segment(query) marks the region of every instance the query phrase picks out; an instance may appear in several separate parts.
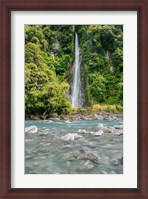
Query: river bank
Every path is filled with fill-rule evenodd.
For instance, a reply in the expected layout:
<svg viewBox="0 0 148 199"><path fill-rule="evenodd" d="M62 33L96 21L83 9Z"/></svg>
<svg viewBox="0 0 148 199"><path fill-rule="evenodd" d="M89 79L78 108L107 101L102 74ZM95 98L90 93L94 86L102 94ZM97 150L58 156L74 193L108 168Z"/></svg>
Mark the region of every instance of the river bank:
<svg viewBox="0 0 148 199"><path fill-rule="evenodd" d="M64 115L62 114L58 115L57 113L52 113L48 115L27 115L26 113L25 118L27 120L111 120L109 121L114 120L124 119L123 118L123 113L116 113L100 112L88 113L88 112L81 110L81 111L74 113Z"/></svg>

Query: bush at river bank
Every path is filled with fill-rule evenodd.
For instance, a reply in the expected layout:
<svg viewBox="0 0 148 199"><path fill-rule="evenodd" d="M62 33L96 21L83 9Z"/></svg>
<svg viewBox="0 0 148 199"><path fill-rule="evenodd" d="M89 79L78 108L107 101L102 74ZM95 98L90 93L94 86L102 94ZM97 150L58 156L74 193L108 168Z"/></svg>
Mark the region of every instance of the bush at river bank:
<svg viewBox="0 0 148 199"><path fill-rule="evenodd" d="M74 108L67 114L50 113L46 112L42 115L36 114L32 115L26 114L26 119L38 120L41 119L45 120L49 119L58 120L77 119L84 120L94 119L103 120L105 119L110 120L115 119L122 118L123 107L119 105L104 105L96 104L91 107L85 108Z"/></svg>

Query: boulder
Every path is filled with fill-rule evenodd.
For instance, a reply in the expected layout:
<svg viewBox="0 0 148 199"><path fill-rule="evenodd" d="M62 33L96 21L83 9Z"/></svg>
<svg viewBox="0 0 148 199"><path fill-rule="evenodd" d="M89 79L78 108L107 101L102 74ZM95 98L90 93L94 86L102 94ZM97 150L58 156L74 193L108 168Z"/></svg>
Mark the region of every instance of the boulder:
<svg viewBox="0 0 148 199"><path fill-rule="evenodd" d="M26 127L25 129L25 133L29 133L34 134L38 132L38 128L34 125L33 125L29 127Z"/></svg>
<svg viewBox="0 0 148 199"><path fill-rule="evenodd" d="M82 154L80 154L77 158L77 159L84 160L89 160L95 164L99 164L100 157L95 153L93 152L86 152Z"/></svg>
<svg viewBox="0 0 148 199"><path fill-rule="evenodd" d="M93 164L92 163L90 160L88 160L83 164L84 168L85 169L89 170L94 168L96 166Z"/></svg>
<svg viewBox="0 0 148 199"><path fill-rule="evenodd" d="M118 136L123 135L123 130L119 129L116 129L112 131L112 134L116 135L120 135Z"/></svg>
<svg viewBox="0 0 148 199"><path fill-rule="evenodd" d="M103 120L104 119L102 115L94 114L93 118L97 120Z"/></svg>
<svg viewBox="0 0 148 199"><path fill-rule="evenodd" d="M114 158L111 160L111 164L115 166L119 165L123 165L123 157L116 157L118 158Z"/></svg>
<svg viewBox="0 0 148 199"><path fill-rule="evenodd" d="M81 152L79 153L85 153L90 151L90 149L86 146L82 147L79 151Z"/></svg>
<svg viewBox="0 0 148 199"><path fill-rule="evenodd" d="M92 117L93 119L97 119L98 117L97 113L96 115L95 113Z"/></svg>
<svg viewBox="0 0 148 199"><path fill-rule="evenodd" d="M98 136L104 135L102 134L104 133L102 129L97 132L94 132L93 135Z"/></svg>
<svg viewBox="0 0 148 199"><path fill-rule="evenodd" d="M50 113L49 117L50 115L50 119L52 117L53 118L57 118L58 116L58 114L56 113Z"/></svg>
<svg viewBox="0 0 148 199"><path fill-rule="evenodd" d="M100 131L100 130L104 132L102 133L107 133L105 134L110 133L111 133L111 130L108 128L102 125L98 125L96 128L96 132Z"/></svg>
<svg viewBox="0 0 148 199"><path fill-rule="evenodd" d="M103 124L99 123L99 125L94 129L97 131L101 130L104 126Z"/></svg>
<svg viewBox="0 0 148 199"><path fill-rule="evenodd" d="M70 124L71 123L70 120L65 120L66 125L67 124Z"/></svg>
<svg viewBox="0 0 148 199"><path fill-rule="evenodd" d="M66 134L66 135L61 137L62 140L65 141L73 141L78 138L81 138L83 136L76 134L78 133L75 133L71 134L73 133L70 133Z"/></svg>
<svg viewBox="0 0 148 199"><path fill-rule="evenodd" d="M88 120L87 119L83 114L82 116L81 114L80 119L84 120Z"/></svg>
<svg viewBox="0 0 148 199"><path fill-rule="evenodd" d="M69 161L72 161L77 159L77 157L72 154L70 154L65 158Z"/></svg>
<svg viewBox="0 0 148 199"><path fill-rule="evenodd" d="M49 119L54 120L60 120L60 118L52 117Z"/></svg>
<svg viewBox="0 0 148 199"><path fill-rule="evenodd" d="M87 109L83 108L81 108L78 112L81 114L86 114L87 113Z"/></svg>
<svg viewBox="0 0 148 199"><path fill-rule="evenodd" d="M102 128L104 134L105 133L111 133L111 130L109 128L105 127Z"/></svg>
<svg viewBox="0 0 148 199"><path fill-rule="evenodd" d="M112 134L113 133L115 133L113 132L117 130L113 127L109 127L109 128Z"/></svg>
<svg viewBox="0 0 148 199"><path fill-rule="evenodd" d="M112 170L109 174L116 174L116 172Z"/></svg>
<svg viewBox="0 0 148 199"><path fill-rule="evenodd" d="M32 120L40 120L39 116L31 115L30 118Z"/></svg>
<svg viewBox="0 0 148 199"><path fill-rule="evenodd" d="M98 115L96 114L92 115L91 114L91 119L96 120L98 119Z"/></svg>
<svg viewBox="0 0 148 199"><path fill-rule="evenodd" d="M86 134L87 133L85 129L79 129L78 132L82 134Z"/></svg>
<svg viewBox="0 0 148 199"><path fill-rule="evenodd" d="M101 169L100 174L108 174L106 171L102 170Z"/></svg>
<svg viewBox="0 0 148 199"><path fill-rule="evenodd" d="M97 119L99 120L103 120L105 118L101 115L98 115Z"/></svg>
<svg viewBox="0 0 148 199"><path fill-rule="evenodd" d="M123 129L123 125L114 125L114 128L117 129Z"/></svg>

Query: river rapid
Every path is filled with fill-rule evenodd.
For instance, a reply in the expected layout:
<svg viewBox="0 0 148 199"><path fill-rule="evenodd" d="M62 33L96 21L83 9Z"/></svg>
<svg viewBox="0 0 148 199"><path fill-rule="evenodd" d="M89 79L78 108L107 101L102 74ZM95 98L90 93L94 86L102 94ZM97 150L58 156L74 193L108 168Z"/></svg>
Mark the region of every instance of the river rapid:
<svg viewBox="0 0 148 199"><path fill-rule="evenodd" d="M70 121L58 120L45 120L47 121L40 120L36 121L30 120L25 120L25 174L123 174L123 121L119 119L110 121L106 120L74 120Z"/></svg>

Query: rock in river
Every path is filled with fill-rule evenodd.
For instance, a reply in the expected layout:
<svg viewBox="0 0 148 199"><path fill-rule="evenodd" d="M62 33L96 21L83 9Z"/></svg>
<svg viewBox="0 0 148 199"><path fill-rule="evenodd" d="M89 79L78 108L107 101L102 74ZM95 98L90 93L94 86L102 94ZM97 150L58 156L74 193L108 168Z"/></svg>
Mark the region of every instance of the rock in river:
<svg viewBox="0 0 148 199"><path fill-rule="evenodd" d="M94 168L96 166L93 164L92 163L90 160L87 160L83 165L84 169L88 169L89 170Z"/></svg>
<svg viewBox="0 0 148 199"><path fill-rule="evenodd" d="M99 130L98 132L94 132L93 135L98 136L104 135L102 134L104 133L103 130Z"/></svg>
<svg viewBox="0 0 148 199"><path fill-rule="evenodd" d="M103 131L103 133L111 133L111 130L108 128L104 126L100 125L96 127L96 131L98 132L99 131Z"/></svg>
<svg viewBox="0 0 148 199"><path fill-rule="evenodd" d="M66 135L61 137L62 140L65 141L73 141L77 138L81 138L83 136L76 134L78 133L70 133L66 134Z"/></svg>
<svg viewBox="0 0 148 199"><path fill-rule="evenodd" d="M100 158L96 153L90 152L86 152L81 154L77 157L77 159L84 160L89 160L95 164L98 164L100 159Z"/></svg>
<svg viewBox="0 0 148 199"><path fill-rule="evenodd" d="M25 133L30 133L34 134L38 132L38 128L34 125L33 126L27 127L25 129Z"/></svg>
<svg viewBox="0 0 148 199"><path fill-rule="evenodd" d="M111 160L111 164L115 166L121 164L119 165L123 165L123 157L116 157L118 158L114 158Z"/></svg>
<svg viewBox="0 0 148 199"><path fill-rule="evenodd" d="M119 129L123 129L123 125L114 125L114 128Z"/></svg>
<svg viewBox="0 0 148 199"><path fill-rule="evenodd" d="M87 133L85 129L79 129L78 132L84 134L86 134Z"/></svg>

